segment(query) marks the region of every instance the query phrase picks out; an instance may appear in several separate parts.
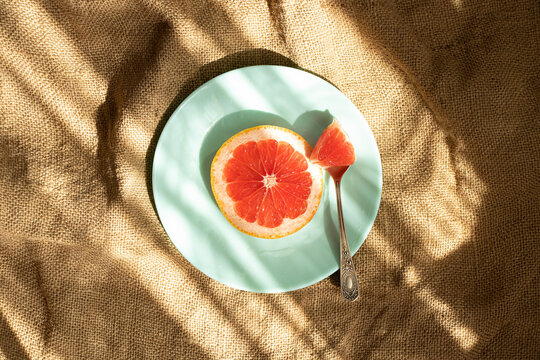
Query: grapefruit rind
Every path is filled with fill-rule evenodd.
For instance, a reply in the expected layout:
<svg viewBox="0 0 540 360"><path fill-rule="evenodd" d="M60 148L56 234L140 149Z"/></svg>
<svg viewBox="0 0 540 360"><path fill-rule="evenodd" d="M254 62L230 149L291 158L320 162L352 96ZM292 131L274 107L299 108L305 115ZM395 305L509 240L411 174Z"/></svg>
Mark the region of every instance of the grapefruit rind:
<svg viewBox="0 0 540 360"><path fill-rule="evenodd" d="M211 164L211 187L218 206L223 214L230 224L240 231L251 236L270 239L283 237L295 233L309 223L315 214L319 205L323 190L324 181L322 168L310 162L309 157L312 150L310 145L299 135L293 131L285 128L269 125L263 125L243 130L225 142L218 150ZM282 224L273 228L268 228L258 225L257 222L251 223L238 216L234 209L234 202L228 197L226 189L227 184L222 177L225 165L232 156L233 150L238 146L249 141L262 141L260 140L273 139L287 142L297 151L305 155L308 166L307 172L311 174L313 181L310 194L307 200L307 210L301 215L294 219L284 218Z"/></svg>

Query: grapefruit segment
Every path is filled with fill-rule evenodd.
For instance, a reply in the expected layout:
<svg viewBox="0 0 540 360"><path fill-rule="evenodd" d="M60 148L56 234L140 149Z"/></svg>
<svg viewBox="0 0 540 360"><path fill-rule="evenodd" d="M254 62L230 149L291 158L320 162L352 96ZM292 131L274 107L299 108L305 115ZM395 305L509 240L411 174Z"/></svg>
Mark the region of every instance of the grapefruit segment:
<svg viewBox="0 0 540 360"><path fill-rule="evenodd" d="M287 207L287 205L283 197L280 193L278 189L278 188L273 187L275 188L273 188L269 190L271 194L275 208L280 214L283 218L287 217L293 218L289 216L288 217Z"/></svg>
<svg viewBox="0 0 540 360"><path fill-rule="evenodd" d="M326 168L342 166L349 166L353 164L356 159L354 148L347 135L337 120L334 120L323 132L317 141L310 158L312 162Z"/></svg>
<svg viewBox="0 0 540 360"><path fill-rule="evenodd" d="M278 149L275 160L275 165L276 173L279 173L279 170L282 169L289 159L294 152L294 148L292 146L285 142L279 142L278 145Z"/></svg>
<svg viewBox="0 0 540 360"><path fill-rule="evenodd" d="M284 176L295 173L304 171L308 168L307 159L303 155L297 152L293 152L286 161L276 168L276 175Z"/></svg>
<svg viewBox="0 0 540 360"><path fill-rule="evenodd" d="M297 231L309 222L316 212L322 194L323 182L322 169L308 161L311 150L309 144L299 135L290 130L274 126L259 126L241 132L232 137L218 150L212 164L211 175L212 190L220 209L230 223L238 229L250 235L265 238L275 238L288 235Z"/></svg>
<svg viewBox="0 0 540 360"><path fill-rule="evenodd" d="M266 174L272 174L274 170L274 164L277 150L278 146L278 142L273 139L269 139L271 140L266 140L257 142L257 146L259 153L260 159L262 163L263 169Z"/></svg>
<svg viewBox="0 0 540 360"><path fill-rule="evenodd" d="M307 201L303 200L303 199L293 195L285 193L282 188L280 188L275 190L275 192L281 199L283 201L282 206L284 206L283 211L286 215L284 216L291 218L296 218L301 214L306 211L307 205Z"/></svg>
<svg viewBox="0 0 540 360"><path fill-rule="evenodd" d="M308 187L311 187L312 183L312 179L309 175L309 174L305 172L300 173L286 174L278 178L277 181L279 183L289 183L301 185Z"/></svg>
<svg viewBox="0 0 540 360"><path fill-rule="evenodd" d="M257 224L267 228L274 228L282 224L284 216L278 211L274 203L272 193L272 189L268 189L265 194L260 206L261 206L258 213Z"/></svg>
<svg viewBox="0 0 540 360"><path fill-rule="evenodd" d="M257 144L253 140L237 147L234 151L233 155L234 159L253 170L256 174L262 175L264 172L264 170L259 153ZM227 172L224 173L227 174Z"/></svg>
<svg viewBox="0 0 540 360"><path fill-rule="evenodd" d="M254 222L257 218L258 213L258 209L265 195L265 189L261 188L253 193L252 195L235 202L234 207L236 214L244 219L250 223Z"/></svg>
<svg viewBox="0 0 540 360"><path fill-rule="evenodd" d="M259 181L253 181L249 182L242 181L238 182L232 182L227 185L226 190L230 198L234 201L239 201L251 196L258 190L260 190L264 185Z"/></svg>
<svg viewBox="0 0 540 360"><path fill-rule="evenodd" d="M225 170L223 174L225 181L229 182L236 181L261 181L263 177L260 173L256 172L252 167L242 162L236 158L232 158L230 162L227 163Z"/></svg>
<svg viewBox="0 0 540 360"><path fill-rule="evenodd" d="M291 197L296 197L303 200L306 200L309 196L311 190L309 187L300 185L299 184L289 183L280 183L278 187L277 187L284 197L288 198Z"/></svg>

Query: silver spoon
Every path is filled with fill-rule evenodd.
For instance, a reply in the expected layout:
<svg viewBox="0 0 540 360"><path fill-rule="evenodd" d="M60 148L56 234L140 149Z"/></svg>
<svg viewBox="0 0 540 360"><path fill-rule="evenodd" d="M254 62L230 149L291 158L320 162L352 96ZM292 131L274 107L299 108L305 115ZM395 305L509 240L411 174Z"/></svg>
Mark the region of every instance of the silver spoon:
<svg viewBox="0 0 540 360"><path fill-rule="evenodd" d="M341 186L341 179L345 172L348 170L349 166L338 166L334 167L328 167L324 169L333 177L336 189L338 216L340 231L340 282L342 295L347 300L352 302L358 298L358 281L356 276L355 269L349 247L344 221L343 215L340 186Z"/></svg>

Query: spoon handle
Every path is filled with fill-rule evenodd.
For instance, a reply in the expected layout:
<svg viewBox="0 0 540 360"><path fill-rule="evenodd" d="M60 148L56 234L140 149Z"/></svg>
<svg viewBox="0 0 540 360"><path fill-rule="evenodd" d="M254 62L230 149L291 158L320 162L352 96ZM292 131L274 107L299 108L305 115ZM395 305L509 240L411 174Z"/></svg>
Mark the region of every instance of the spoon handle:
<svg viewBox="0 0 540 360"><path fill-rule="evenodd" d="M352 302L358 298L358 281L355 273L355 269L348 243L346 231L343 216L340 188L341 180L335 181L337 200L338 215L340 231L340 281L342 294L345 299Z"/></svg>

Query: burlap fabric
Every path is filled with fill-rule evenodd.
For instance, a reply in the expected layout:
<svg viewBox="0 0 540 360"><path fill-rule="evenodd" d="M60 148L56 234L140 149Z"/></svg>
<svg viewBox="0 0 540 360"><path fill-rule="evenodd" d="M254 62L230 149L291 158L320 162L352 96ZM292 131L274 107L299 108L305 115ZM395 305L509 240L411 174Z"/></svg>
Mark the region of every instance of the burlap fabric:
<svg viewBox="0 0 540 360"><path fill-rule="evenodd" d="M0 355L1 359L392 359L537 359L540 352L539 325L540 141L539 107L540 85L540 6L538 1L411 0L403 1L83 1L3 0L0 7ZM172 110L194 89L216 75L238 67L258 64L281 64L306 69L333 82L360 108L373 130L382 156L384 186L380 211L373 230L354 259L360 282L360 300L351 304L341 300L335 275L309 288L283 294L262 295L234 290L211 280L188 263L169 241L153 209L148 177L157 137Z"/></svg>

